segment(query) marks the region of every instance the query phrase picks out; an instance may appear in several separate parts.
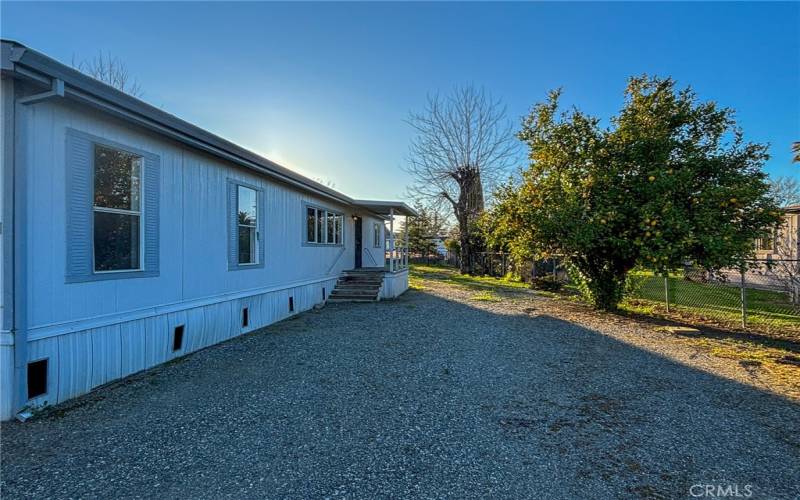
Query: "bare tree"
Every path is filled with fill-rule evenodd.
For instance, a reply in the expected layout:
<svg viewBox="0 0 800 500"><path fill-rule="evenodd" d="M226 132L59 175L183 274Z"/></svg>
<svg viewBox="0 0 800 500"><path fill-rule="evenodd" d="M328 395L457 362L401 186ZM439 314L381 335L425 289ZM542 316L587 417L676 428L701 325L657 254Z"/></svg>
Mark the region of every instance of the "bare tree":
<svg viewBox="0 0 800 500"><path fill-rule="evenodd" d="M101 50L97 55L91 58L77 61L73 55L72 66L76 69L123 92L135 97L142 97L144 93L136 78L131 77L125 64L110 53L103 53Z"/></svg>
<svg viewBox="0 0 800 500"><path fill-rule="evenodd" d="M800 204L800 184L795 177L782 176L770 180L770 191L772 196L776 201L779 206L783 207L796 204Z"/></svg>
<svg viewBox="0 0 800 500"><path fill-rule="evenodd" d="M329 188L334 189L336 188L336 184L333 180L321 177L315 177L311 180L314 180L316 182Z"/></svg>
<svg viewBox="0 0 800 500"><path fill-rule="evenodd" d="M793 304L800 305L800 244L797 227L793 228L787 217L786 223L776 235L774 241L774 253L778 257L769 260L765 270L760 273L769 276L790 296Z"/></svg>
<svg viewBox="0 0 800 500"><path fill-rule="evenodd" d="M793 158L793 162L800 162L800 141L792 143L792 150L794 154Z"/></svg>
<svg viewBox="0 0 800 500"><path fill-rule="evenodd" d="M514 161L518 150L511 123L507 120L505 107L482 89L465 86L454 89L446 98L439 95L429 96L426 108L421 113L411 113L407 121L417 134L411 142L406 171L414 177L414 183L409 189L411 196L431 203L449 205L458 223L461 248L461 273L471 273L475 253L481 248L475 224L484 207L484 195L508 169Z"/></svg>

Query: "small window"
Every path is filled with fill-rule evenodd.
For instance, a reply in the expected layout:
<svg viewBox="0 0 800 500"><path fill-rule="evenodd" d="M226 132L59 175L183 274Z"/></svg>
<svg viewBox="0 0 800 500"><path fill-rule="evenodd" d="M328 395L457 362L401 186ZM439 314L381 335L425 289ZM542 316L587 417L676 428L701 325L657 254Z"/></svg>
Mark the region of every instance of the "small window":
<svg viewBox="0 0 800 500"><path fill-rule="evenodd" d="M305 214L306 222L305 241L307 243L327 245L339 245L343 244L344 217L342 214L319 208L307 206Z"/></svg>
<svg viewBox="0 0 800 500"><path fill-rule="evenodd" d="M46 394L47 390L48 359L44 359L28 363L27 368L27 379L28 399L30 399Z"/></svg>
<svg viewBox="0 0 800 500"><path fill-rule="evenodd" d="M238 220L238 264L256 264L258 260L257 242L258 238L257 223L257 194L256 190L248 187L239 185L237 190Z"/></svg>
<svg viewBox="0 0 800 500"><path fill-rule="evenodd" d="M122 150L96 144L94 148L94 163L93 182L94 272L132 271L141 269L141 258L143 243L141 216L142 182L142 157Z"/></svg>
<svg viewBox="0 0 800 500"><path fill-rule="evenodd" d="M172 348L173 352L181 350L183 346L184 325L180 325L175 327L173 337L173 344Z"/></svg>
<svg viewBox="0 0 800 500"><path fill-rule="evenodd" d="M316 209L312 207L307 207L307 216L306 220L307 228L307 242L313 243L317 242L316 221Z"/></svg>
<svg viewBox="0 0 800 500"><path fill-rule="evenodd" d="M762 238L756 239L756 250L767 251L774 251L776 238L773 234L773 236Z"/></svg>
<svg viewBox="0 0 800 500"><path fill-rule="evenodd" d="M317 236L316 243L324 243L325 233L325 222L324 211L320 210L316 210L316 228Z"/></svg>
<svg viewBox="0 0 800 500"><path fill-rule="evenodd" d="M340 245L343 241L343 223L344 215L335 215L335 244Z"/></svg>
<svg viewBox="0 0 800 500"><path fill-rule="evenodd" d="M380 241L381 243L380 236L381 228L381 224L379 223L374 223L373 230L373 247L378 248L381 246Z"/></svg>

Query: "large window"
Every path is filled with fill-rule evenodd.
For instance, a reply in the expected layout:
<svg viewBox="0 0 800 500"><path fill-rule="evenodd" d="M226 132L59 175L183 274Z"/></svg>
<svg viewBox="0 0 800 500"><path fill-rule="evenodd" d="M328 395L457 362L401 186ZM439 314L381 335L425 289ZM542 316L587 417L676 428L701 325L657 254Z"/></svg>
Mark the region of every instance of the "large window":
<svg viewBox="0 0 800 500"><path fill-rule="evenodd" d="M160 159L158 155L124 144L117 143L67 127L65 158L65 190L66 254L65 283L78 283L92 281L155 277L159 275L160 232Z"/></svg>
<svg viewBox="0 0 800 500"><path fill-rule="evenodd" d="M257 228L258 209L257 208L257 194L256 190L245 186L239 185L237 189L238 250L238 264L258 264L258 258L257 243L259 235Z"/></svg>
<svg viewBox="0 0 800 500"><path fill-rule="evenodd" d="M141 257L143 245L142 224L142 157L119 149L96 144L94 148L93 238L94 252L94 272L108 272L139 270L143 267Z"/></svg>
<svg viewBox="0 0 800 500"><path fill-rule="evenodd" d="M343 241L344 216L342 214L317 207L307 206L305 215L306 223L305 240L307 244L330 245L341 245Z"/></svg>

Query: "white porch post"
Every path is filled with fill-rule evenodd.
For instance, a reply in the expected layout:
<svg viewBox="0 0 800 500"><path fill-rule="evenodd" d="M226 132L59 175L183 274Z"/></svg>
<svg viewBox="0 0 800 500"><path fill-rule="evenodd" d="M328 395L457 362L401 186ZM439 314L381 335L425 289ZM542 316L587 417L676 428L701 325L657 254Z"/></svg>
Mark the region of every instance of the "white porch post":
<svg viewBox="0 0 800 500"><path fill-rule="evenodd" d="M394 211L391 207L389 212L390 218L390 239L389 243L390 261L390 272L395 272L395 253L394 228Z"/></svg>
<svg viewBox="0 0 800 500"><path fill-rule="evenodd" d="M407 214L405 217L405 244L404 263L404 267L408 269L409 249L409 230L408 225L409 221L409 217Z"/></svg>

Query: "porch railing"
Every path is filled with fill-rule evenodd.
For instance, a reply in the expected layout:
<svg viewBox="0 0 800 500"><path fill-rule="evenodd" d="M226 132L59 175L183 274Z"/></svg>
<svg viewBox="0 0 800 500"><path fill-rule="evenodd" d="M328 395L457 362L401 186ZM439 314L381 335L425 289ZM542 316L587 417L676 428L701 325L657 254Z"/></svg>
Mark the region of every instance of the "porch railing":
<svg viewBox="0 0 800 500"><path fill-rule="evenodd" d="M385 256L386 266L389 272L394 272L406 269L408 268L408 232L406 229L404 238L400 242L395 238L394 225L395 214L393 209L389 209L388 232L388 238L386 238L386 245Z"/></svg>
<svg viewBox="0 0 800 500"><path fill-rule="evenodd" d="M391 272L399 271L408 268L409 260L409 253L407 247L403 246L404 247L396 247L393 249L386 248L385 255L386 269Z"/></svg>

